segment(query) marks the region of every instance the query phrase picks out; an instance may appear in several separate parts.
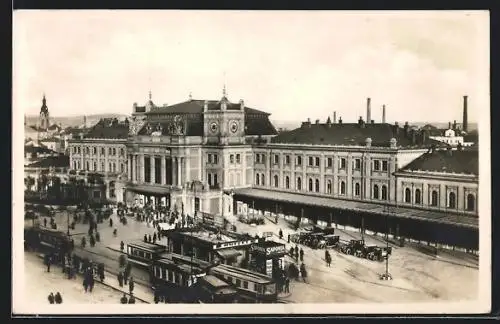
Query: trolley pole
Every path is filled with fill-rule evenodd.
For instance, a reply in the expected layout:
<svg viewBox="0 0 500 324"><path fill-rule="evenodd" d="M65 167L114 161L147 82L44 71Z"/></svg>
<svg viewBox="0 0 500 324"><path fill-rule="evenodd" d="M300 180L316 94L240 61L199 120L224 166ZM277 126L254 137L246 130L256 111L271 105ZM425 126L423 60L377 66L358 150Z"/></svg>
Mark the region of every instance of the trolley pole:
<svg viewBox="0 0 500 324"><path fill-rule="evenodd" d="M67 219L67 235L70 236L70 220L69 213L66 209Z"/></svg>

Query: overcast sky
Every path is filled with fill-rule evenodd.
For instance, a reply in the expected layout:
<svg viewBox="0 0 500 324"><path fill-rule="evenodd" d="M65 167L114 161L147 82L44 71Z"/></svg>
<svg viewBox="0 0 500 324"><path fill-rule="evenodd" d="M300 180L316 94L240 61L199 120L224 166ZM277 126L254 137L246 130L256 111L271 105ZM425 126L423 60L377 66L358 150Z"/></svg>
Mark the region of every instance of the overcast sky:
<svg viewBox="0 0 500 324"><path fill-rule="evenodd" d="M223 11L18 11L14 13L14 82L13 95L15 111L31 115L39 113L42 95L46 93L50 114L56 116L107 113L131 114L133 103L145 104L150 88L155 104L173 104L187 100L191 91L194 99L220 99L225 81L230 101L244 99L247 106L270 112L274 120L295 121L308 118L324 120L335 111L347 122L366 115L366 97L372 97L372 118L379 122L381 115L381 104L387 104L387 121L462 121L462 96L469 95L469 121L477 121L480 109L489 109L489 18L487 12L304 12Z"/></svg>

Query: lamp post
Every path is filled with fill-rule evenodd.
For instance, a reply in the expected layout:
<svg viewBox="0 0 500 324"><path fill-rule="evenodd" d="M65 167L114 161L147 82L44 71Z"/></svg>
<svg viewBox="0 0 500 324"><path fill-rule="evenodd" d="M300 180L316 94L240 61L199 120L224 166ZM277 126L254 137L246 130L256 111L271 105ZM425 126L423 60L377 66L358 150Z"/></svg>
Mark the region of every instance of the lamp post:
<svg viewBox="0 0 500 324"><path fill-rule="evenodd" d="M381 279L384 280L392 280L392 276L389 272L389 252L388 254L389 248L389 236L388 238L389 232L389 224L388 220L389 216L389 209L387 205L384 205L385 218L386 228L385 238L386 242L386 253L385 257L386 261L385 268L385 273L381 275Z"/></svg>

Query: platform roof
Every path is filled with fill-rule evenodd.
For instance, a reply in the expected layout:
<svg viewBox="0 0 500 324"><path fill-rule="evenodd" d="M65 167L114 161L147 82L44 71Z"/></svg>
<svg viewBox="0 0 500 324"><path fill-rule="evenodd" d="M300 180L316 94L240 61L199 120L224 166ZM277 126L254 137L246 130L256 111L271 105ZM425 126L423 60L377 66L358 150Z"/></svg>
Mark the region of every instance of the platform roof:
<svg viewBox="0 0 500 324"><path fill-rule="evenodd" d="M382 204L349 200L327 197L309 195L252 188L235 189L233 194L237 195L275 201L313 206L370 213L384 215L389 214L397 217L415 219L433 222L444 223L467 227L478 228L478 217L458 214L447 211L436 211L405 207L401 207L392 205L388 207Z"/></svg>

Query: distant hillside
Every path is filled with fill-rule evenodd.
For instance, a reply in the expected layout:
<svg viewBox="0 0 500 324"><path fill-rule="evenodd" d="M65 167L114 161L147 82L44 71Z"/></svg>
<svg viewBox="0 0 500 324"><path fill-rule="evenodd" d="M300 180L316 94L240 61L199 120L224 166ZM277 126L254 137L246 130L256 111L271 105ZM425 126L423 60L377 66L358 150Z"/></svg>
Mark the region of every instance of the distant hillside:
<svg viewBox="0 0 500 324"><path fill-rule="evenodd" d="M58 117L51 117L50 119L51 123L61 124L63 128L68 127L75 127L83 125L84 116L82 115L80 116ZM127 115L119 114L98 114L94 115L87 115L86 118L88 127L96 123L103 118L117 118L121 120L127 117ZM28 125L35 125L38 120L38 116L26 116L26 121Z"/></svg>

